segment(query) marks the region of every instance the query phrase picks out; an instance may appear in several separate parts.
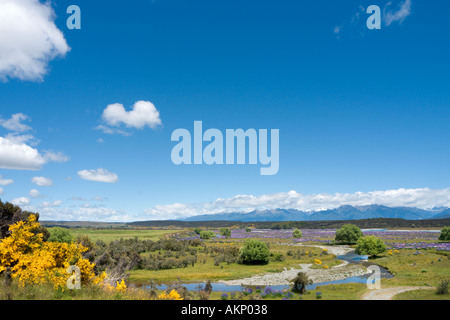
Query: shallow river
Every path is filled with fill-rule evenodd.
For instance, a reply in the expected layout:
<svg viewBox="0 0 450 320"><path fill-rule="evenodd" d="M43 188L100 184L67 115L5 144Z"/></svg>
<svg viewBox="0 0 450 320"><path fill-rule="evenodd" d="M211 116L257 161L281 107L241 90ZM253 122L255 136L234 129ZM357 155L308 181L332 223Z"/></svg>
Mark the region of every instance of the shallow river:
<svg viewBox="0 0 450 320"><path fill-rule="evenodd" d="M360 276L349 277L345 279L329 281L327 282L316 283L307 286L307 290L313 290L317 287L332 284L355 283L367 283L368 278L372 274L368 274ZM228 285L224 283L211 283L213 291L230 292L238 292L250 288L254 290L259 287L264 291L264 286L251 286L233 285ZM350 263L355 263L365 265L363 266L367 267L374 264L366 260L368 256L360 256L351 252L344 255L337 256L337 259L348 261ZM181 285L185 287L190 291L195 291L205 286L205 283L187 283ZM395 277L386 269L380 266L381 272L381 278L391 278ZM274 290L290 289L292 287L289 285L271 285L270 287ZM167 288L167 285L161 285L157 288L164 290Z"/></svg>

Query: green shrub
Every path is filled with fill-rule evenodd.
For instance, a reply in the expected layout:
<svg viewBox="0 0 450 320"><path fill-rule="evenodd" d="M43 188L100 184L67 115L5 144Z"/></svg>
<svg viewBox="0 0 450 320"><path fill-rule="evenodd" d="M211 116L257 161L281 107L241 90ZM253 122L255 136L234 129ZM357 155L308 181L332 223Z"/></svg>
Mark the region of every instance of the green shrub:
<svg viewBox="0 0 450 320"><path fill-rule="evenodd" d="M293 232L292 236L295 238L302 238L302 233L299 229L295 229Z"/></svg>
<svg viewBox="0 0 450 320"><path fill-rule="evenodd" d="M450 227L443 227L441 231L441 233L439 237L439 240L442 241L450 241Z"/></svg>
<svg viewBox="0 0 450 320"><path fill-rule="evenodd" d="M349 224L345 224L347 225L343 225L340 229L336 230L335 241L338 242L348 244L355 244L363 235L362 231L355 225Z"/></svg>
<svg viewBox="0 0 450 320"><path fill-rule="evenodd" d="M216 236L216 234L212 231L211 231L204 230L200 232L200 239L204 239L205 240L210 239Z"/></svg>
<svg viewBox="0 0 450 320"><path fill-rule="evenodd" d="M195 227L194 232L199 235L201 232L202 231L201 228L196 228Z"/></svg>
<svg viewBox="0 0 450 320"><path fill-rule="evenodd" d="M306 273L302 272L299 272L296 277L292 280L293 284L292 291L295 292L302 294L305 294L307 285L312 285L313 283L314 282L310 279L309 278Z"/></svg>
<svg viewBox="0 0 450 320"><path fill-rule="evenodd" d="M55 227L48 229L50 233L50 236L47 241L53 242L70 243L74 240L73 236L71 232L64 228L58 227Z"/></svg>
<svg viewBox="0 0 450 320"><path fill-rule="evenodd" d="M284 261L285 259L284 255L281 253L271 253L270 256L270 260L273 261Z"/></svg>
<svg viewBox="0 0 450 320"><path fill-rule="evenodd" d="M449 290L450 280L443 280L437 287L436 294L441 295L448 294L449 292Z"/></svg>
<svg viewBox="0 0 450 320"><path fill-rule="evenodd" d="M226 237L227 238L231 237L231 230L228 228L221 228L220 230L220 234Z"/></svg>
<svg viewBox="0 0 450 320"><path fill-rule="evenodd" d="M362 237L358 239L356 247L356 253L362 255L375 256L386 251L386 246L382 240L374 236L365 236L367 237Z"/></svg>
<svg viewBox="0 0 450 320"><path fill-rule="evenodd" d="M269 248L267 244L259 240L252 239L248 239L240 250L238 255L243 263L252 264L263 264L268 262L270 257L270 253Z"/></svg>

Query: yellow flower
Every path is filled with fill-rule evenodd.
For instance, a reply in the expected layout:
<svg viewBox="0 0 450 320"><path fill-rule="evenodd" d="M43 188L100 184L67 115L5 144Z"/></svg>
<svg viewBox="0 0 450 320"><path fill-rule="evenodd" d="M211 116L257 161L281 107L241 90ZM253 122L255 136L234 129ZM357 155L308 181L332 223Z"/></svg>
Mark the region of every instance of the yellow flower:
<svg viewBox="0 0 450 320"><path fill-rule="evenodd" d="M116 291L120 293L124 293L126 291L127 287L123 279L122 280L119 284L118 280L116 283Z"/></svg>
<svg viewBox="0 0 450 320"><path fill-rule="evenodd" d="M324 269L328 269L329 267L326 265L323 266Z"/></svg>
<svg viewBox="0 0 450 320"><path fill-rule="evenodd" d="M315 258L314 263L318 265L322 264L322 261L318 260L320 259L316 259Z"/></svg>
<svg viewBox="0 0 450 320"><path fill-rule="evenodd" d="M159 295L158 298L160 300L183 300L178 292L174 289L168 294L165 292Z"/></svg>

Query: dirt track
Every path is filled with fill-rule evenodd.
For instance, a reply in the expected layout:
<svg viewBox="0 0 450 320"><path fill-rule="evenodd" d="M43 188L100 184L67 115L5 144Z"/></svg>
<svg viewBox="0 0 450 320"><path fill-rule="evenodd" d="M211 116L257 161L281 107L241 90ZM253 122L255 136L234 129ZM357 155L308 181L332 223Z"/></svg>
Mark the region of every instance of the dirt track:
<svg viewBox="0 0 450 320"><path fill-rule="evenodd" d="M400 293L414 290L425 289L434 289L431 287L423 287L418 286L414 287L397 287L371 290L363 294L362 299L363 300L390 300L396 295Z"/></svg>

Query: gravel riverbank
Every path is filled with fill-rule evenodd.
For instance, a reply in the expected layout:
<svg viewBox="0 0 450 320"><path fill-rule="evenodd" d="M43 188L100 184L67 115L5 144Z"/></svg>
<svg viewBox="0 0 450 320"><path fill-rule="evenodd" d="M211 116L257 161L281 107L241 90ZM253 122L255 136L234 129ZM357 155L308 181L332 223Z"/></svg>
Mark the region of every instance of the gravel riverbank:
<svg viewBox="0 0 450 320"><path fill-rule="evenodd" d="M248 278L225 281L220 281L228 285L250 285L257 286L280 285L289 285L292 279L296 277L299 272L305 272L314 283L318 283L344 279L349 277L360 276L369 273L364 266L357 264L348 264L345 260L342 264L328 269L310 269L311 264L299 264L299 268L286 269L280 272L258 275ZM347 246L315 246L323 249L327 248L329 254L337 255L344 255L353 250ZM294 246L305 246L307 245L295 244L290 244Z"/></svg>

